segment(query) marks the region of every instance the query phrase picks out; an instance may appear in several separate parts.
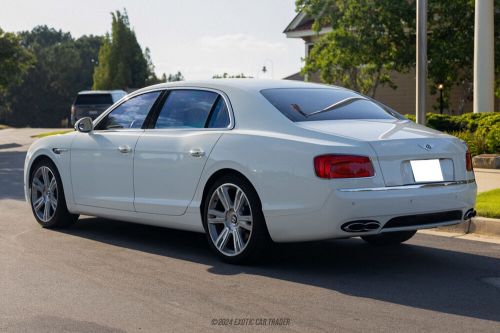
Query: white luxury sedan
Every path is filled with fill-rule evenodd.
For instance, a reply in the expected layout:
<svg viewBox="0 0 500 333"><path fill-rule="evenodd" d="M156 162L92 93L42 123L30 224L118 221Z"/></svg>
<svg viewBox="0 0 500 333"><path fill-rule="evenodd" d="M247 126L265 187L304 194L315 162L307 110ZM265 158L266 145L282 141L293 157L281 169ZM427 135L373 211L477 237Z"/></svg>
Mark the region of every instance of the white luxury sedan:
<svg viewBox="0 0 500 333"><path fill-rule="evenodd" d="M53 228L72 225L82 214L206 233L211 248L225 261L236 263L252 260L263 254L272 242L290 242L361 236L365 241L375 244L396 244L408 240L419 229L459 223L474 216L476 187L470 154L465 144L457 138L413 123L391 109L363 95L338 87L290 81L239 79L162 84L144 88L121 99L93 121L89 118L81 118L75 126L76 132L40 139L31 146L25 161L25 194L37 221L44 227Z"/></svg>

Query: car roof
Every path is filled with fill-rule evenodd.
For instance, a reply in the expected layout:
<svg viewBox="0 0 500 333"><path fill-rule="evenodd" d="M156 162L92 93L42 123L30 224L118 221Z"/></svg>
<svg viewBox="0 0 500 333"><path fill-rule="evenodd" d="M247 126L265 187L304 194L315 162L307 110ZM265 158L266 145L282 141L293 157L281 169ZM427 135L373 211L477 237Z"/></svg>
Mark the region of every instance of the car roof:
<svg viewBox="0 0 500 333"><path fill-rule="evenodd" d="M103 94L120 93L125 93L126 95L126 92L122 90L88 90L86 91L81 91L77 94L79 95L94 94Z"/></svg>
<svg viewBox="0 0 500 333"><path fill-rule="evenodd" d="M178 87L190 87L209 88L218 90L237 89L249 92L257 92L264 89L283 88L325 88L344 89L334 86L300 81L286 80L256 79L243 79L218 79L204 80L182 81L163 83L147 87L134 91L134 94L152 90L163 89Z"/></svg>

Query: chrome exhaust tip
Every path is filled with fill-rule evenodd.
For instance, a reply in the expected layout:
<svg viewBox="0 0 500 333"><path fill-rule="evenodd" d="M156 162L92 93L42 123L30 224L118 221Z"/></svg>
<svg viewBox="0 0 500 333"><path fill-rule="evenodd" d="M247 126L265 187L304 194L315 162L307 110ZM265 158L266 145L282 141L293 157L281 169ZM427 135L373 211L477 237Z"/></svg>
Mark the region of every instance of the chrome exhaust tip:
<svg viewBox="0 0 500 333"><path fill-rule="evenodd" d="M341 229L346 232L355 233L372 231L376 230L380 228L380 224L378 221L370 220L360 220L358 221L352 221L345 223L341 226Z"/></svg>

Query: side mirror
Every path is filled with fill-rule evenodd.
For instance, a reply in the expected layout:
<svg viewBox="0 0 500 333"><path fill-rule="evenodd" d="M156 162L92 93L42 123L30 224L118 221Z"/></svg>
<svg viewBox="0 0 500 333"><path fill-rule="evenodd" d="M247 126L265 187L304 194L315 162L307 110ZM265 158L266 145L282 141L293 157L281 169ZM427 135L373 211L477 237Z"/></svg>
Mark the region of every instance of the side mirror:
<svg viewBox="0 0 500 333"><path fill-rule="evenodd" d="M93 122L91 118L89 117L85 117L80 119L75 123L74 129L78 131L84 133L88 133L92 131L93 129Z"/></svg>

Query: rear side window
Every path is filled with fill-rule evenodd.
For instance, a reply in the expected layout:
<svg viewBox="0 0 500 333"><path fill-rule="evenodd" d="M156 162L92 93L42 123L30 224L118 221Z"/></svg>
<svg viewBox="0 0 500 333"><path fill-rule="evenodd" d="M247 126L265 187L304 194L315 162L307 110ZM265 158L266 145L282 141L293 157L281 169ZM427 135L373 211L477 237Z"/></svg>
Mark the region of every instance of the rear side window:
<svg viewBox="0 0 500 333"><path fill-rule="evenodd" d="M111 94L80 94L82 95L78 95L76 99L74 104L77 105L112 105L114 102Z"/></svg>
<svg viewBox="0 0 500 333"><path fill-rule="evenodd" d="M155 129L176 128L205 128L208 120L210 116L209 124L213 122L213 127L218 124L224 122L223 115L225 105L219 104L219 95L215 92L200 90L194 90L172 90L168 95L161 109L154 127ZM215 115L215 111L217 114L215 118L210 115Z"/></svg>
<svg viewBox="0 0 500 333"><path fill-rule="evenodd" d="M296 122L305 121L330 120L361 119L406 119L396 112L368 98L353 92L339 89L319 88L280 88L278 89L266 89L261 91L261 94L275 107L288 118L292 121Z"/></svg>
<svg viewBox="0 0 500 333"><path fill-rule="evenodd" d="M206 127L211 128L226 128L230 125L229 111L225 102L223 98L219 96L213 108L209 119Z"/></svg>

